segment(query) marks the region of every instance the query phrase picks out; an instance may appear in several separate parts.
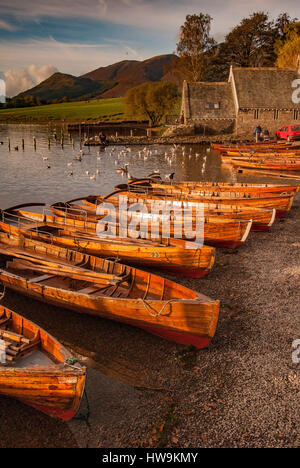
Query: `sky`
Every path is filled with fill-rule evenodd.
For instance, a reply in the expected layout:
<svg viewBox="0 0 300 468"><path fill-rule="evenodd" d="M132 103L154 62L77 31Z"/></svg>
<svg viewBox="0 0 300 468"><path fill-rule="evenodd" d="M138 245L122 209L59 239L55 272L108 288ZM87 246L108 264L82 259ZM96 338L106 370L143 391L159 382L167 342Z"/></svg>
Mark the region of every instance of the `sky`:
<svg viewBox="0 0 300 468"><path fill-rule="evenodd" d="M209 13L212 17L212 34L218 42L243 18L256 11L268 11L272 19L285 10L293 17L300 17L300 0L223 0L0 0L0 68L6 79L7 95L12 96L39 83L57 71L78 76L94 69L124 60L144 60L153 56L175 52L179 29L188 14Z"/></svg>

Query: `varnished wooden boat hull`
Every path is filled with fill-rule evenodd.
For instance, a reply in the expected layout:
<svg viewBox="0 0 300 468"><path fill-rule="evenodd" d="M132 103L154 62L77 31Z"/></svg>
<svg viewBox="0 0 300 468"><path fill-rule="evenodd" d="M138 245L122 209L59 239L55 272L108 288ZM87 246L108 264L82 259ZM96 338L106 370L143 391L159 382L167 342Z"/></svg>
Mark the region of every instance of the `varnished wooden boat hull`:
<svg viewBox="0 0 300 468"><path fill-rule="evenodd" d="M244 220L234 220L228 219L225 221L221 221L218 223L208 221L204 225L204 240L205 244L216 247L233 249L242 246L246 241L250 233L252 225L252 221L250 220L242 221ZM118 235L119 229L119 224L113 223L106 223L110 228L115 229ZM175 227L171 225L170 228L170 237L174 238L176 232ZM142 236L151 235L151 221L147 231L143 231ZM159 234L162 235L162 225L159 228ZM185 235L183 232L182 236L185 240Z"/></svg>
<svg viewBox="0 0 300 468"><path fill-rule="evenodd" d="M269 210L249 207L236 207L233 205L228 205L219 206L216 204L204 204L204 212L205 216L210 217L216 216L220 219L252 220L252 231L266 231L270 229L274 222L276 215L276 210L274 209ZM61 217L65 217L66 216L70 218L80 220L84 219L96 222L103 218L103 216L98 216L96 213L96 205L93 207L87 205L61 204L50 206L54 214ZM129 202L130 205L137 203L140 203L138 197L131 196ZM110 200L118 210L118 196ZM147 204L147 201L143 200L144 204L151 213L151 206ZM192 219L195 224L196 221L196 216L191 214L190 219ZM100 198L96 199L100 201Z"/></svg>
<svg viewBox="0 0 300 468"><path fill-rule="evenodd" d="M214 336L218 320L219 306L219 301L214 301L209 298L161 277L106 260L88 256L78 252L73 252L54 246L50 246L39 242L7 236L6 242L2 235L1 250L1 255L18 258L23 251L27 255L49 259L52 263L54 255L58 259L60 264L73 265L76 271L80 270L80 276L85 271L78 264L90 265L89 269L90 273L95 275L98 271L105 271L112 275L121 274L133 281L132 286L128 285L128 297L113 296L118 291L113 289L113 295L97 294L87 292L86 288L79 290L70 290L64 281L58 284L64 284L64 288L54 286L52 279L29 279L21 272L15 273L8 269L0 268L0 282L6 287L30 297L53 305L96 316L122 322L145 329L157 335L172 339L180 343L194 344L200 348L207 344ZM159 296L154 299L153 291L160 291Z"/></svg>
<svg viewBox="0 0 300 468"><path fill-rule="evenodd" d="M259 184L237 183L209 182L177 182L177 181L172 184L151 182L151 186L154 188L172 190L184 193L195 193L193 194L211 192L215 194L222 193L222 192L250 194L275 194L288 193L295 194L300 190L300 185L290 185L268 184ZM149 183L149 178L144 181ZM134 181L130 185L134 185Z"/></svg>
<svg viewBox="0 0 300 468"><path fill-rule="evenodd" d="M173 195L164 190L158 192L154 191L150 193L135 193L135 195L142 199L155 200L163 200L191 203L214 203L220 205L232 205L240 207L247 207L247 206L265 209L276 209L276 217L279 218L286 216L291 209L294 199L295 194L290 193L284 194L263 194L259 195L245 194L243 195L235 193L221 193L216 196L209 193L206 193L202 195L183 194L180 196L175 194ZM122 191L120 189L119 194L122 195L131 196L132 192Z"/></svg>
<svg viewBox="0 0 300 468"><path fill-rule="evenodd" d="M263 160L265 161L248 161L241 158L235 159L230 159L230 164L236 167L240 167L251 168L266 170L286 171L290 171L299 172L300 170L300 162L294 162L296 163L285 161L287 162L275 161L274 162Z"/></svg>
<svg viewBox="0 0 300 468"><path fill-rule="evenodd" d="M277 152L271 151L264 151L264 152L257 150L253 151L226 151L224 155L226 158L226 156L231 157L251 157L274 158L278 159L285 158L290 158L299 157L300 153L300 151L298 150L290 151L292 150L282 150Z"/></svg>
<svg viewBox="0 0 300 468"><path fill-rule="evenodd" d="M206 217L204 227L204 243L214 247L237 248L245 243L249 235L252 225L252 220L237 220L229 219L223 220L216 217ZM23 211L19 211L19 214L33 220L43 220L46 224L50 225L54 222L56 226L64 227L66 232L72 232L76 231L78 237L80 237L80 232L84 232L96 235L97 223L65 217L57 217L46 215L44 217L38 214ZM146 236L151 233L151 219L149 219L148 232L143 234ZM170 225L170 237L174 237L174 226ZM118 237L118 224L111 223L110 225L116 228ZM159 234L162 235L162 227L160 224L159 229ZM1 225L4 230L5 228L1 223ZM185 239L184 232L183 234L183 239Z"/></svg>
<svg viewBox="0 0 300 468"><path fill-rule="evenodd" d="M39 330L41 342L43 346L49 353L54 355L58 362L57 365L46 367L27 367L23 368L13 367L2 367L0 364L0 394L8 397L17 399L53 417L67 421L73 418L76 414L83 394L85 382L85 370L82 366L76 367L67 364L68 360L73 356L52 337L39 327L31 322L12 311L0 306L0 317L5 310L5 314L12 314L15 331L21 333L28 332L33 333Z"/></svg>
<svg viewBox="0 0 300 468"><path fill-rule="evenodd" d="M24 226L20 228L0 221L0 226L5 232L23 236L74 250L78 250L88 254L100 256L106 258L116 258L127 264L136 266L149 267L166 270L174 274L182 274L187 277L200 278L204 276L210 272L214 265L216 252L214 248L209 246L202 246L176 239L164 240L162 244L156 243L142 243L136 242L128 244L125 239L114 238L102 239L91 233L91 229L94 229L94 224L87 226L82 223L55 219L53 217L47 218L46 221L50 227L55 225L62 230L57 234L52 234L42 233L43 229L30 231ZM34 219L37 223L42 219L41 215L30 213L30 216L34 214Z"/></svg>
<svg viewBox="0 0 300 468"><path fill-rule="evenodd" d="M259 150L261 149L265 151L272 150L278 150L276 149L282 150L291 149L299 147L290 143L282 141L276 142L246 142L243 144L211 144L211 148L216 151L227 151L233 150L231 151L247 150L249 149L250 151L255 150Z"/></svg>

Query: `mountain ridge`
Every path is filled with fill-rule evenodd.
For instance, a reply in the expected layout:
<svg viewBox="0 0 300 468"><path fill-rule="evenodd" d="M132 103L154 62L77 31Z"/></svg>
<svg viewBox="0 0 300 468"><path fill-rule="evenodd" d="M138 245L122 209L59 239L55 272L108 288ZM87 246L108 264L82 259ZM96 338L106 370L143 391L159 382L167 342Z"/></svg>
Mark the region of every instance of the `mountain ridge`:
<svg viewBox="0 0 300 468"><path fill-rule="evenodd" d="M27 96L32 96L48 103L57 100L79 100L101 98L106 98L123 97L129 89L136 86L149 81L160 81L165 80L167 76L167 72L166 68L172 63L173 54L154 56L143 61L133 60L126 60L115 63L105 67L100 67L78 77L68 74L57 72L52 75L45 80L34 87L19 94L14 98L23 98Z"/></svg>

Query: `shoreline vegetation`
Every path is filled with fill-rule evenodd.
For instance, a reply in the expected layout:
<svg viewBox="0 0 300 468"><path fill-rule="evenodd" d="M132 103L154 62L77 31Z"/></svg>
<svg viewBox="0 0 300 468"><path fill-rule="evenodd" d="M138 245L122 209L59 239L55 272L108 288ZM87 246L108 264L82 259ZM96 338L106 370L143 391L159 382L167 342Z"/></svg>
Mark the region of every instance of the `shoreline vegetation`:
<svg viewBox="0 0 300 468"><path fill-rule="evenodd" d="M108 99L91 100L68 102L30 107L0 109L0 124L38 125L60 126L77 125L81 124L86 127L90 125L91 135L93 132L93 126L99 124L100 127L103 123L103 130L107 133L112 144L117 145L136 145L177 144L205 144L227 142L239 142L247 140L253 140L252 135L220 134L203 134L199 133L189 135L183 134L164 136L165 130L173 125L162 125L158 127L148 127L145 122L133 115L127 116L126 111L125 98L112 98ZM130 130L130 123L134 121L145 129L145 135L114 135L114 129L110 133L109 129L117 128L126 128ZM176 106L176 112L179 116L180 111L179 106ZM151 130L148 136L147 129ZM99 131L95 128L95 134Z"/></svg>
<svg viewBox="0 0 300 468"><path fill-rule="evenodd" d="M40 106L16 108L10 108L0 109L0 123L56 123L79 122L84 121L93 123L99 120L104 121L110 121L123 120L125 117L125 106L123 98L113 98L111 99L105 99L69 102L54 104L48 104Z"/></svg>

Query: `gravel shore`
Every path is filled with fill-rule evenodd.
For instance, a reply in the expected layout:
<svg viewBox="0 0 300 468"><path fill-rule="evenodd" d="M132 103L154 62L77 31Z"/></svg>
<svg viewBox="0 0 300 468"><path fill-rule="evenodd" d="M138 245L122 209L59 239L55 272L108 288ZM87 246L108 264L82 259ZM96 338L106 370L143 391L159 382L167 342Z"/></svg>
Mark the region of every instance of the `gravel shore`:
<svg viewBox="0 0 300 468"><path fill-rule="evenodd" d="M0 415L2 431L0 447L183 447L300 447L300 366L292 363L292 342L300 338L299 289L300 269L300 198L298 194L290 216L281 222L277 220L270 233L252 233L244 246L236 251L218 250L216 265L209 276L200 280L189 280L179 277L174 280L221 301L221 312L216 337L206 350L197 351L159 339L132 327L70 312L33 301L12 292L7 293L2 303L38 323L83 359L88 366L87 393L90 414L85 400L80 408L81 418L66 424L58 422L16 401L0 397Z"/></svg>
<svg viewBox="0 0 300 468"><path fill-rule="evenodd" d="M110 145L123 146L160 145L170 145L174 144L179 145L187 144L192 145L196 144L209 145L212 143L232 143L249 141L253 142L252 135L244 135L223 134L219 135L195 135L183 136L183 135L168 137L154 135L150 137L144 136L121 136L117 137L113 136L109 136ZM98 146L100 145L92 143L90 146Z"/></svg>

